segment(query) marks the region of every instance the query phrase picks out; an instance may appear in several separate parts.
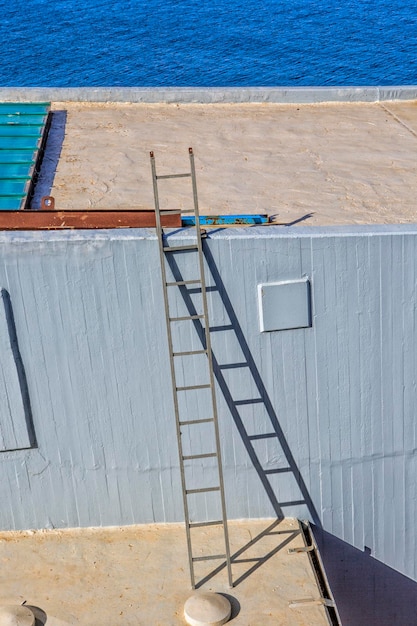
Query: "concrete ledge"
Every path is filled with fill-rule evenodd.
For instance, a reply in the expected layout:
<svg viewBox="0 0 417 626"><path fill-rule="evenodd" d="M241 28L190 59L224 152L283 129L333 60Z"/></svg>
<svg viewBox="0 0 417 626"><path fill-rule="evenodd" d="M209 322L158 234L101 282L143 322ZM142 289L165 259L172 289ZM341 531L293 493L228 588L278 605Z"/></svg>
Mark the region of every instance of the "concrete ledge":
<svg viewBox="0 0 417 626"><path fill-rule="evenodd" d="M242 103L250 102L291 103L348 102L373 102L393 100L417 100L417 86L388 86L370 87L209 87L162 87L148 88L132 87L128 88L108 87L55 88L41 87L4 87L0 88L0 101L13 101L22 102L26 101L120 102L153 103Z"/></svg>
<svg viewBox="0 0 417 626"><path fill-rule="evenodd" d="M337 237L368 237L417 236L417 224L371 224L369 225L312 226L299 226L289 227L281 226L224 228L208 231L208 241L220 239L247 239L251 240L260 239L319 239ZM78 229L58 230L0 230L0 245L13 243L17 245L44 244L51 244L62 241L101 245L104 241L157 241L155 228L113 228L107 229L82 230ZM190 228L166 230L171 242L181 242L194 241L195 237L194 229Z"/></svg>

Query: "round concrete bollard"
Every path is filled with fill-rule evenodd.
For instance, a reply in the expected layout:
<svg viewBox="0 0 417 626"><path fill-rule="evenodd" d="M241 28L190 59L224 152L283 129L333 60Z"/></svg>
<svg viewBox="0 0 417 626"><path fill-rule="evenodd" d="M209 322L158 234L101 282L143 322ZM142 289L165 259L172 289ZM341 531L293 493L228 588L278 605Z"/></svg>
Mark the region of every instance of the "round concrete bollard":
<svg viewBox="0 0 417 626"><path fill-rule="evenodd" d="M32 611L28 607L19 605L9 605L5 606L0 606L0 626L35 626L35 617Z"/></svg>
<svg viewBox="0 0 417 626"><path fill-rule="evenodd" d="M188 598L184 606L184 616L186 621L189 626L221 626L230 620L231 612L231 603L223 596L213 592L197 592Z"/></svg>

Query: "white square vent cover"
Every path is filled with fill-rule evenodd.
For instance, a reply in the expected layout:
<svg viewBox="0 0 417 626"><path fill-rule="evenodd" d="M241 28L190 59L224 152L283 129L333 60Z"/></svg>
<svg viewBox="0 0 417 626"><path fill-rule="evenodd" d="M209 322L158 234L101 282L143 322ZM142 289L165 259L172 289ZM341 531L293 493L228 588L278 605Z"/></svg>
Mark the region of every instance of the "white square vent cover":
<svg viewBox="0 0 417 626"><path fill-rule="evenodd" d="M311 327L311 321L310 282L308 278L303 279L283 281L258 285L258 300L259 306L260 328L261 332L293 329Z"/></svg>

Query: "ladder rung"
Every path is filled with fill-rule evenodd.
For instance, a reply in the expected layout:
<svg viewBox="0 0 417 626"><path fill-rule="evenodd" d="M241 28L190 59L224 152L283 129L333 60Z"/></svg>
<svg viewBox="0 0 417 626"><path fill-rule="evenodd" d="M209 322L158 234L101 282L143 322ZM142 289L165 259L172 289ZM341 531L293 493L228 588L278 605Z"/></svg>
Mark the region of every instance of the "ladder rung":
<svg viewBox="0 0 417 626"><path fill-rule="evenodd" d="M174 358L175 357L180 356L185 356L203 354L207 354L208 352L209 351L202 349L204 350L187 351L181 352L177 352L173 353Z"/></svg>
<svg viewBox="0 0 417 626"><path fill-rule="evenodd" d="M192 460L206 458L213 458L217 456L217 453L213 452L215 453L206 453L202 454L192 455L183 456L182 459L185 460Z"/></svg>
<svg viewBox="0 0 417 626"><path fill-rule="evenodd" d="M184 209L186 210L183 210L180 212L184 214L195 213L195 209Z"/></svg>
<svg viewBox="0 0 417 626"><path fill-rule="evenodd" d="M159 213L161 216L170 215L176 215L181 214L181 210L179 209L174 209L170 210L163 210L159 211Z"/></svg>
<svg viewBox="0 0 417 626"><path fill-rule="evenodd" d="M231 325L227 325L210 327L210 332L223 332L227 331L234 330L234 326L230 324Z"/></svg>
<svg viewBox="0 0 417 626"><path fill-rule="evenodd" d="M224 524L223 520L215 520L217 521L201 522L188 523L189 528L193 528L209 526L220 525L224 525Z"/></svg>
<svg viewBox="0 0 417 626"><path fill-rule="evenodd" d="M241 400L234 401L235 406L241 406L246 405L259 403L263 403L265 401L261 398L257 398L253 399Z"/></svg>
<svg viewBox="0 0 417 626"><path fill-rule="evenodd" d="M194 489L186 490L186 495L193 494L209 492L213 492L221 490L220 489L220 487L208 487L210 488L206 488Z"/></svg>
<svg viewBox="0 0 417 626"><path fill-rule="evenodd" d="M190 284L201 284L201 280L199 279L195 279L193 280L189 280L172 282L166 283L167 288L168 287L173 286L184 286Z"/></svg>
<svg viewBox="0 0 417 626"><path fill-rule="evenodd" d="M190 386L178 387L175 389L178 391L183 391L201 389L205 388L209 388L212 386L209 384L205 384L201 385L194 385Z"/></svg>
<svg viewBox="0 0 417 626"><path fill-rule="evenodd" d="M289 607L294 608L309 606L325 606L331 608L335 608L335 603L333 600L322 597L316 599L309 597L310 598L305 598L289 602Z"/></svg>
<svg viewBox="0 0 417 626"><path fill-rule="evenodd" d="M192 560L193 562L202 561L212 560L225 559L227 555L223 554L219 554L221 555L213 555L201 557L193 557Z"/></svg>
<svg viewBox="0 0 417 626"><path fill-rule="evenodd" d="M180 421L179 424L180 426L189 425L199 424L204 423L214 422L214 418L206 418L202 419L192 420Z"/></svg>
<svg viewBox="0 0 417 626"><path fill-rule="evenodd" d="M308 545L310 546L304 546L293 548L288 549L288 553L291 554L296 554L300 553L311 552L315 549L313 545Z"/></svg>
<svg viewBox="0 0 417 626"><path fill-rule="evenodd" d="M265 469L263 473L266 475L270 475L274 474L285 473L293 471L290 467L284 467L286 468L281 468L266 470Z"/></svg>
<svg viewBox="0 0 417 626"><path fill-rule="evenodd" d="M247 362L242 362L240 363L235 363L219 365L219 369L223 370L232 369L237 369L246 367L250 367L249 366Z"/></svg>
<svg viewBox="0 0 417 626"><path fill-rule="evenodd" d="M194 250L198 249L198 248L197 244L191 244L193 245L181 246L163 247L163 251L165 252L169 251L170 252L183 251Z"/></svg>
<svg viewBox="0 0 417 626"><path fill-rule="evenodd" d="M177 317L169 318L169 322L184 321L195 320L204 318L204 315L202 314L198 315L196 315Z"/></svg>
<svg viewBox="0 0 417 626"><path fill-rule="evenodd" d="M156 176L156 179L173 179L178 178L191 177L191 173L185 173L181 174L177 174L165 175L160 175Z"/></svg>
<svg viewBox="0 0 417 626"><path fill-rule="evenodd" d="M259 440L271 438L276 438L279 436L274 432L272 433L267 433L255 435L249 435L248 438L250 441L255 440Z"/></svg>

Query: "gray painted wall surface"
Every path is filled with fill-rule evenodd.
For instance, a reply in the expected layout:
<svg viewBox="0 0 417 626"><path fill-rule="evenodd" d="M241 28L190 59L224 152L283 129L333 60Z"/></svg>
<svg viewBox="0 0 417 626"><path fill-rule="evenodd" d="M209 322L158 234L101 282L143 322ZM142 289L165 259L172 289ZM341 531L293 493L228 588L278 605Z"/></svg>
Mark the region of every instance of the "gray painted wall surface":
<svg viewBox="0 0 417 626"><path fill-rule="evenodd" d="M177 103L269 102L278 103L354 102L372 102L394 100L413 100L417 98L417 86L398 85L400 86L374 86L352 87L347 86L327 87L185 87L86 87L82 88L0 87L0 101L39 101L110 102Z"/></svg>
<svg viewBox="0 0 417 626"><path fill-rule="evenodd" d="M374 557L416 579L415 532L417 517L416 334L417 226L312 229L275 227L222 230L205 241L211 317L228 512L230 518L266 517L284 514L309 519L358 548L370 547ZM0 233L0 288L8 292L29 396L20 400L30 411L34 429L33 449L0 452L0 528L7 529L125 524L183 519L157 244L152 230L87 232ZM257 285L304 277L311 281L312 327L265 333L259 331ZM178 266L169 268L175 277L193 277L193 254L179 257ZM199 345L199 326L189 333L180 328L175 339L195 348ZM197 293L174 301L178 314L192 310ZM192 515L212 517L213 507L209 501L192 504ZM184 402L184 412L204 411L204 397ZM192 237L192 231L170 234L170 244ZM193 433L193 449L203 446L206 436ZM204 365L194 368L193 381L198 382ZM0 420L8 419L8 410L3 409ZM211 480L210 469L200 478Z"/></svg>

